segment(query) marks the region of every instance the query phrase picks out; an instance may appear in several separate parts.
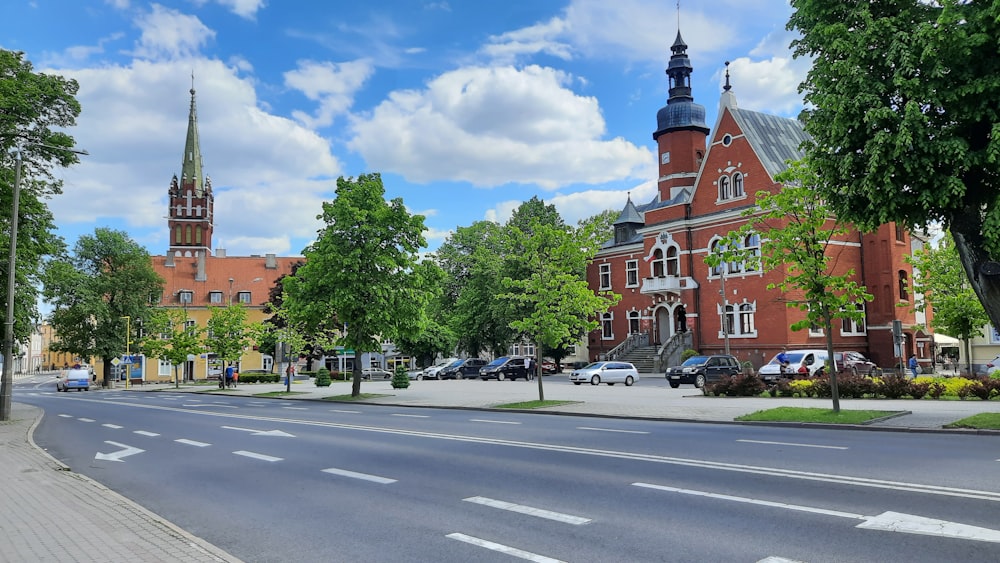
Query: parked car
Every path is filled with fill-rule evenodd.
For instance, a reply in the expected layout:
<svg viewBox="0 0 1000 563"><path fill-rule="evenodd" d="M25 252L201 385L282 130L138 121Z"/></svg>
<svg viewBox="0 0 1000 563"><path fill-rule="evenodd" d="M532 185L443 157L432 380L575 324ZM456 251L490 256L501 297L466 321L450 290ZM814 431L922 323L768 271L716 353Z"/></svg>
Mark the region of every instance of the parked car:
<svg viewBox="0 0 1000 563"><path fill-rule="evenodd" d="M708 383L714 383L725 377L736 375L740 373L741 369L739 362L733 355L699 355L690 357L678 366L668 368L665 375L671 388L676 388L683 384L693 384L697 388L702 388Z"/></svg>
<svg viewBox="0 0 1000 563"><path fill-rule="evenodd" d="M558 373L561 371L555 362L547 360L540 362L540 366L543 374L549 375Z"/></svg>
<svg viewBox="0 0 1000 563"><path fill-rule="evenodd" d="M91 375L89 369L77 367L74 367L59 374L56 384L57 391L65 392L71 389L75 389L79 391L85 391L89 390Z"/></svg>
<svg viewBox="0 0 1000 563"><path fill-rule="evenodd" d="M803 377L811 377L825 372L825 363L828 358L826 350L809 349L805 350L794 350L785 352L790 365L782 372L781 365L776 356L758 370L758 375L766 382L773 382L782 378Z"/></svg>
<svg viewBox="0 0 1000 563"><path fill-rule="evenodd" d="M633 385L639 378L638 372L634 365L628 362L610 361L598 361L578 369L574 369L568 379L576 385L589 381L593 386L604 382L610 386L622 381L627 387Z"/></svg>
<svg viewBox="0 0 1000 563"><path fill-rule="evenodd" d="M407 371L408 378L411 380L422 380L424 377L424 370L422 369L413 370Z"/></svg>
<svg viewBox="0 0 1000 563"><path fill-rule="evenodd" d="M443 380L448 379L455 379L478 378L480 374L480 369L487 364L486 360L478 358L468 358L466 359L460 359L455 361L443 368L438 373L438 378Z"/></svg>
<svg viewBox="0 0 1000 563"><path fill-rule="evenodd" d="M844 373L850 373L856 376L861 375L870 376L876 365L859 352L853 351L847 351L843 352L835 352L834 356L839 372Z"/></svg>
<svg viewBox="0 0 1000 563"><path fill-rule="evenodd" d="M985 364L985 371L987 375L991 375L996 371L1000 370L1000 355L998 355Z"/></svg>
<svg viewBox="0 0 1000 563"><path fill-rule="evenodd" d="M504 356L501 356L481 368L479 374L480 378L484 380L491 379L496 379L500 381L507 379L513 380L519 378L523 378L528 381L531 377L525 366L524 358Z"/></svg>
<svg viewBox="0 0 1000 563"><path fill-rule="evenodd" d="M381 379L386 380L392 378L392 373L386 370L379 368L364 368L362 371L362 379L366 380Z"/></svg>
<svg viewBox="0 0 1000 563"><path fill-rule="evenodd" d="M438 372L445 367L449 365L460 358L451 357L444 360L424 369L424 379L438 379Z"/></svg>

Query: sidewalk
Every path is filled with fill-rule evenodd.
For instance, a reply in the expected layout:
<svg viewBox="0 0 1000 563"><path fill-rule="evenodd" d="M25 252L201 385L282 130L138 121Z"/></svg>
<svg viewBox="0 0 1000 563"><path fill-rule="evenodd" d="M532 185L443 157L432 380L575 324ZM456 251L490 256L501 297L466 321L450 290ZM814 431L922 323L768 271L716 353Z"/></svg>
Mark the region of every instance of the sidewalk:
<svg viewBox="0 0 1000 563"><path fill-rule="evenodd" d="M237 562L234 557L190 534L92 480L72 472L32 443L32 432L43 414L39 408L14 402L11 422L0 422L0 505L7 509L0 512L0 561ZM559 376L546 376L544 383L545 399L573 401L568 404L531 411L538 413L723 423L732 423L735 417L778 406L831 407L830 399L711 398L690 386L679 389L645 386L573 386L555 382ZM436 407L484 410L500 404L538 399L538 381L492 382L464 380L456 381L412 381L408 389L393 389L389 381L363 381L362 392L381 395L362 402L400 407ZM1000 412L1000 401L931 401L841 400L842 409L868 409L896 411L903 414L859 428L887 431L945 432L969 435L977 431L941 429L942 425L982 412ZM286 390L285 384L243 384L223 392L213 385L150 384L130 387L129 392L186 392L249 396ZM317 388L310 379L292 382L293 394L280 400L317 400L350 393L351 382L335 382L328 388ZM983 434L1000 435L997 431L979 431ZM126 391L121 385L114 392Z"/></svg>

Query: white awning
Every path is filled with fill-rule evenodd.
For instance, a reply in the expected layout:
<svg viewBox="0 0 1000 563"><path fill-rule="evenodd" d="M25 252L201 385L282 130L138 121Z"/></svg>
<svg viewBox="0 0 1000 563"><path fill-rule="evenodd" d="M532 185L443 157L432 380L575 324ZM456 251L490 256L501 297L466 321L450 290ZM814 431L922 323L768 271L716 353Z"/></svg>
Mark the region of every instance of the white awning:
<svg viewBox="0 0 1000 563"><path fill-rule="evenodd" d="M944 346L951 347L957 347L960 345L960 341L958 339L939 333L935 333L933 336L934 342L940 347Z"/></svg>

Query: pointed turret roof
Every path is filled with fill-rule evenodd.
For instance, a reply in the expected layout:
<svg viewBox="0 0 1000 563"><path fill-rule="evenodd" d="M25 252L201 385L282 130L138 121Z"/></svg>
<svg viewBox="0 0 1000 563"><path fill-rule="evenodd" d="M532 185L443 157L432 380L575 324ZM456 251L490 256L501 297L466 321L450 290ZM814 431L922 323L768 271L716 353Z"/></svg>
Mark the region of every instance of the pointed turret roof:
<svg viewBox="0 0 1000 563"><path fill-rule="evenodd" d="M695 103L692 95L691 80L692 66L686 51L688 46L684 41L678 28L677 37L671 47L672 54L666 70L670 85L667 105L660 109L657 114L657 129L653 135L654 140L668 131L683 130L699 130L707 134L709 129L705 122L705 108L699 104Z"/></svg>
<svg viewBox="0 0 1000 563"><path fill-rule="evenodd" d="M644 219L642 215L638 210L632 201L629 194L627 202L623 210L613 225L618 225L631 223L640 225L640 226L644 224Z"/></svg>
<svg viewBox="0 0 1000 563"><path fill-rule="evenodd" d="M188 125L182 167L182 184L194 181L194 187L193 191L196 197L203 196L207 185L203 173L203 168L198 131L195 91L192 78L192 87L190 91L191 97Z"/></svg>

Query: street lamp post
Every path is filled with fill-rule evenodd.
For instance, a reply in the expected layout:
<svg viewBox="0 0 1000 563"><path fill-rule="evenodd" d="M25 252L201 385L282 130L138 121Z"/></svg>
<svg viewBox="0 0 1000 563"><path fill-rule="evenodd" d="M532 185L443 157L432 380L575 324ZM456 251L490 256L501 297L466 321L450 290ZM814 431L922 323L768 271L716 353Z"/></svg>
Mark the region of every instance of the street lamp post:
<svg viewBox="0 0 1000 563"><path fill-rule="evenodd" d="M130 386L131 372L130 335L130 316L120 317L126 321L125 337L126 353L125 352L126 360L124 363L125 369L125 388L129 389Z"/></svg>
<svg viewBox="0 0 1000 563"><path fill-rule="evenodd" d="M15 287L16 246L19 217L19 201L22 160L20 149L16 149L15 179L13 187L10 229L10 244L8 262L7 298L3 350L3 368L0 377L0 421L10 421L12 397L13 369L12 355L14 336L15 313L14 309ZM86 155L87 151L80 151L59 147L52 147L41 144L32 144L32 146L39 146Z"/></svg>
<svg viewBox="0 0 1000 563"><path fill-rule="evenodd" d="M725 284L727 264L723 262L720 272L720 280L721 282L720 293L722 297L722 325L724 340L725 354L730 356L730 343L729 339L730 325L730 319L728 309L728 297L726 293L726 288ZM736 321L734 318L733 320L734 324Z"/></svg>

